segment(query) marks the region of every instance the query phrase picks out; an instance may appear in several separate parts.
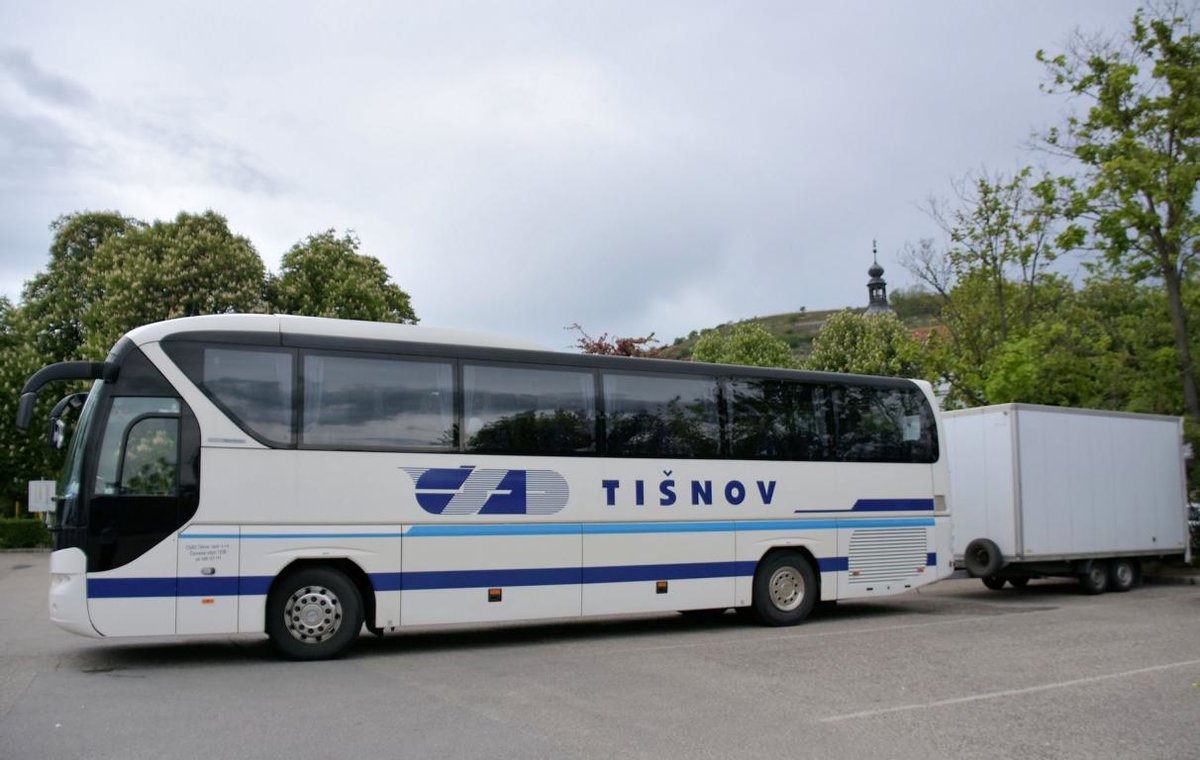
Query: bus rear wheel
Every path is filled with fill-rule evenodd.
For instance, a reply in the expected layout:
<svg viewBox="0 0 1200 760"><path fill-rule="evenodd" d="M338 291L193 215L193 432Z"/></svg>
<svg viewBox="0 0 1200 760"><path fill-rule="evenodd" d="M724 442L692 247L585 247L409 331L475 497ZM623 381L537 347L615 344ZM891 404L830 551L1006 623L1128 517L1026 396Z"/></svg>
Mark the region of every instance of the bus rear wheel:
<svg viewBox="0 0 1200 760"><path fill-rule="evenodd" d="M279 653L292 660L319 660L342 656L357 637L363 624L363 605L357 588L342 572L328 567L308 567L286 575L277 582L268 597L266 632Z"/></svg>
<svg viewBox="0 0 1200 760"><path fill-rule="evenodd" d="M755 574L752 603L756 620L764 625L775 626L787 626L799 624L808 617L816 602L819 593L812 565L798 552L781 552L769 556L760 563Z"/></svg>

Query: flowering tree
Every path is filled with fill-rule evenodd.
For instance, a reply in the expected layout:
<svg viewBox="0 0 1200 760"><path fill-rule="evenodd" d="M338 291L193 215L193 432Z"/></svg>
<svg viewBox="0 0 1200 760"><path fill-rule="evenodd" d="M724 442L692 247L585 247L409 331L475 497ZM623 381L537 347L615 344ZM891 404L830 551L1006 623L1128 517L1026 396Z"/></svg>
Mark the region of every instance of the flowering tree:
<svg viewBox="0 0 1200 760"><path fill-rule="evenodd" d="M706 330L697 341L692 357L696 361L764 367L795 367L795 362L787 342L775 336L758 322L744 322L727 329Z"/></svg>
<svg viewBox="0 0 1200 760"><path fill-rule="evenodd" d="M814 370L905 377L921 377L921 347L900 320L892 313L867 315L847 309L833 315L828 319L815 339L806 368Z"/></svg>
<svg viewBox="0 0 1200 760"><path fill-rule="evenodd" d="M102 358L121 335L136 326L169 318L231 312L261 312L264 308L262 297L265 267L248 239L232 234L224 217L209 210L201 214L180 213L173 221L157 221L105 241L96 250L87 272L99 296L86 306L82 319L85 330L85 352L93 358Z"/></svg>
<svg viewBox="0 0 1200 760"><path fill-rule="evenodd" d="M386 267L376 258L359 253L360 241L353 233L348 232L340 237L331 229L310 236L294 245L283 257L281 272L268 278L266 291L269 308L280 313L388 322L415 323L419 320L412 308L409 295L390 280Z"/></svg>
<svg viewBox="0 0 1200 760"><path fill-rule="evenodd" d="M610 337L608 333L602 333L598 338L594 338L585 331L577 322L564 329L573 330L579 333L576 344L582 353L589 354L641 357L648 357L656 355L659 350L651 344L657 343L653 333L643 337Z"/></svg>

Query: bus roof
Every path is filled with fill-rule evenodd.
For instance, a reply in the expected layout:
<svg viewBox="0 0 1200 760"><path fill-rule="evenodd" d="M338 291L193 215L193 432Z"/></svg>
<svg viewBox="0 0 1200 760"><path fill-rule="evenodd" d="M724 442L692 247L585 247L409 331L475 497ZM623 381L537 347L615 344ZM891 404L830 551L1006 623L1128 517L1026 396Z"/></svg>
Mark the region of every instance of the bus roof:
<svg viewBox="0 0 1200 760"><path fill-rule="evenodd" d="M548 351L553 350L535 342L484 332L401 324L287 315L226 314L179 318L153 323L136 328L126 336L137 345L157 342L167 337L189 332L243 332L315 335L331 337L422 343L432 343L533 351Z"/></svg>
<svg viewBox="0 0 1200 760"><path fill-rule="evenodd" d="M185 339L193 333L199 338L210 340L220 333L238 334L238 340L252 334L277 336L280 346L326 346L326 339L351 345L407 345L420 353L425 345L431 353L439 346L459 346L461 354L472 358L520 360L627 371L631 370L677 374L715 375L748 374L759 377L802 378L810 382L855 383L861 385L893 387L918 383L933 403L932 388L925 381L881 376L854 375L795 369L750 367L656 358L632 358L620 356L594 356L554 350L533 342L484 332L388 323L282 315L227 314L179 318L150 324L131 330L126 337L132 344L141 345L174 339Z"/></svg>

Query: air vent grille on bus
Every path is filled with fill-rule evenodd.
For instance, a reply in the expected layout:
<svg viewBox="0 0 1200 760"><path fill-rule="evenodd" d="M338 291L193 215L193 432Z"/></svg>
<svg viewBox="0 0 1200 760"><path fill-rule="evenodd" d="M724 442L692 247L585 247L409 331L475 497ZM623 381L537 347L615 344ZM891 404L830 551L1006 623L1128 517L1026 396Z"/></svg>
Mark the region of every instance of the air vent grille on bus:
<svg viewBox="0 0 1200 760"><path fill-rule="evenodd" d="M864 529L854 530L850 541L848 563L850 584L860 584L903 580L916 576L927 563L927 532L924 528L880 529Z"/></svg>

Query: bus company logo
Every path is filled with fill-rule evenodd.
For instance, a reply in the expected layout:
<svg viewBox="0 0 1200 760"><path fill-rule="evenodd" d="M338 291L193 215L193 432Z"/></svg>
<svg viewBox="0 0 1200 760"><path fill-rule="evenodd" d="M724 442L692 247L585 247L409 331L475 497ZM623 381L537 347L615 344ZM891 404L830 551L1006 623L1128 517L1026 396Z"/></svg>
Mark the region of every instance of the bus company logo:
<svg viewBox="0 0 1200 760"><path fill-rule="evenodd" d="M457 468L401 468L413 479L417 503L428 513L441 515L510 514L548 515L561 511L567 504L569 497L569 487L562 475L553 471L543 470L478 469L473 466L462 466Z"/></svg>

